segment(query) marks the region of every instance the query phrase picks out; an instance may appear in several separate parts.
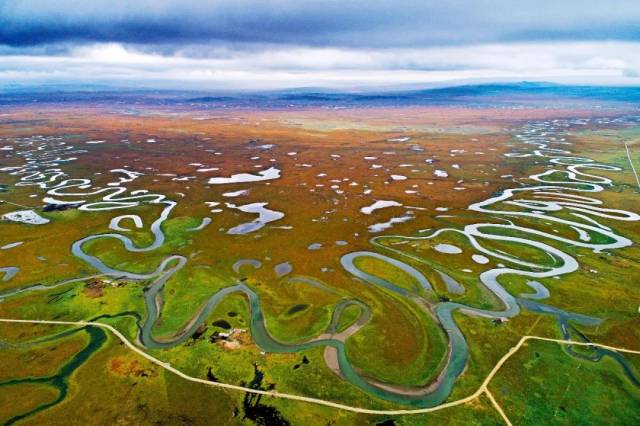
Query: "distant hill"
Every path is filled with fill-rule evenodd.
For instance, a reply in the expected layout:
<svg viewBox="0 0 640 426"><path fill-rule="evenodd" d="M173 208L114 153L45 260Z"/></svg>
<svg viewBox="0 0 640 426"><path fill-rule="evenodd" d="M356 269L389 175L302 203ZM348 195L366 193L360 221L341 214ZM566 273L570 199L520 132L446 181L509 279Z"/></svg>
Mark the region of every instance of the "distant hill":
<svg viewBox="0 0 640 426"><path fill-rule="evenodd" d="M311 89L307 90L303 89L267 92L224 97L224 102L235 101L260 101L306 103L336 103L349 104L378 103L407 103L411 104L434 103L454 103L480 101L516 100L551 99L598 100L624 102L640 102L640 87L572 86L541 82L522 82L518 83L507 83L466 85L418 90L367 92L333 92L325 90ZM220 98L214 97L189 98L187 102L216 102Z"/></svg>
<svg viewBox="0 0 640 426"><path fill-rule="evenodd" d="M262 92L203 92L172 90L137 90L113 88L98 86L85 87L79 86L4 87L0 95L0 104L43 103L124 103L139 102L148 104L181 105L197 104L248 107L333 106L453 105L518 104L533 104L552 100L573 103L590 101L640 104L640 87L617 87L564 85L542 82L519 82L465 85L414 90L358 91L338 91L320 88L302 88Z"/></svg>

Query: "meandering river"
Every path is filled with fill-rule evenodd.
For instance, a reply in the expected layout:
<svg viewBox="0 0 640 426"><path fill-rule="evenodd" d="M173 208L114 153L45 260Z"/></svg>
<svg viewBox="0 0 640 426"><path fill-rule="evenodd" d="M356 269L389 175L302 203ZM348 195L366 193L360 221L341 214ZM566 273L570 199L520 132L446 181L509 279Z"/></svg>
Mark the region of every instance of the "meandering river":
<svg viewBox="0 0 640 426"><path fill-rule="evenodd" d="M568 128L584 124L584 120L554 120L525 124L514 136L519 140L518 151L506 155L512 158L536 158L546 162L550 169L528 177L529 184L504 190L487 199L468 206L469 210L487 219L458 228L441 228L421 236L384 235L371 238L372 251L351 252L341 258L342 267L353 276L405 298L434 317L446 333L448 341L447 360L435 381L420 387L406 387L377 382L362 375L352 365L345 351L345 339L355 334L373 315L368 307L356 299L344 299L336 306L330 327L322 334L310 340L293 344L280 343L270 335L262 311L258 294L244 283L238 283L214 293L184 327L170 339L159 339L153 335L154 326L161 314L163 289L166 282L188 263L188 259L178 255L167 256L153 271L134 273L106 265L100 258L85 251L85 244L91 241L109 239L118 240L129 252L150 252L162 246L165 236L162 227L177 203L161 195L141 190L129 192L124 184L135 178L121 179L108 187L93 189L91 179L68 179L60 167L82 152L57 139L45 141L22 141L25 166L3 170L20 177L19 185L36 185L47 192L46 202L79 204L79 210L90 211L121 209L147 204L163 205L162 213L149 227L154 240L146 246L137 246L118 223L125 218L131 219L136 227L142 227L142 219L136 215L124 215L113 219L111 229L119 232L91 235L76 241L71 253L103 275L151 281L145 292L146 316L137 319L139 326L138 343L146 347L156 349L174 347L189 338L206 319L221 300L233 293L243 293L249 301L251 334L259 347L268 352L295 352L318 346L324 346L326 363L354 386L387 400L418 407L435 406L445 401L468 363L469 351L464 334L454 319L454 313L504 320L518 315L521 309L557 317L564 337L568 339L572 321L589 327L598 324L599 319L565 311L539 302L549 296L549 290L537 280L563 276L579 269L578 260L561 247L577 247L597 253L629 246L633 243L602 222L607 221L639 221L640 217L637 213L608 208L593 195L606 190L613 182L598 172L617 172L619 168L572 154L567 137ZM474 253L474 259L490 259L508 264L487 269L479 274L479 282L494 295L499 304L493 309L481 309L455 302L434 302L423 294L433 292L432 283L412 264L431 265L425 258L384 242L394 240L421 241L438 239L449 234L461 235ZM421 291L412 291L357 267L356 259L367 257L385 262L412 276L421 287ZM512 294L501 282L507 274L521 276L533 283L534 296ZM347 332L338 333L336 328L345 307L351 303L360 306L360 316ZM640 386L623 356L599 349L589 360L595 361L610 355L620 364L629 378ZM523 247L547 253L546 261L524 258L517 252ZM507 243L501 246L514 247L514 252L499 251L489 247L491 242ZM2 298L36 289L32 286L5 293ZM12 267L4 267L5 280L11 279ZM558 234L554 226L574 232ZM98 202L86 202L87 197L102 197ZM531 226L532 221L545 225ZM203 226L189 230L198 232Z"/></svg>

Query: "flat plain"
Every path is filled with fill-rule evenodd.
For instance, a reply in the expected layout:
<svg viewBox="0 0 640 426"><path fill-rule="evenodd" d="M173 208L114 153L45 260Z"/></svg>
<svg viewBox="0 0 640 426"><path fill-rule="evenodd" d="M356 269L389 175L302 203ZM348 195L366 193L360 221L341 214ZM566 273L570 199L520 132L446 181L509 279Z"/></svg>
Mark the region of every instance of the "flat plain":
<svg viewBox="0 0 640 426"><path fill-rule="evenodd" d="M17 104L1 109L0 132L0 421L9 424L412 424L438 423L463 424L634 424L640 415L640 231L639 222L640 115L627 104L566 103L554 100L521 107L500 105L363 106L227 107L198 104L108 103Z"/></svg>

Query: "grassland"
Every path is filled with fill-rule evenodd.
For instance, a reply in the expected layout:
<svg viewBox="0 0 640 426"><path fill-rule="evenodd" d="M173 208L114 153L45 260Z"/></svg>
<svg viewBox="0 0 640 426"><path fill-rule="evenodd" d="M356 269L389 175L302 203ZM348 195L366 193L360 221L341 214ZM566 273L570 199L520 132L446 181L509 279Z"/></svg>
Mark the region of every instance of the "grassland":
<svg viewBox="0 0 640 426"><path fill-rule="evenodd" d="M246 293L236 292L221 299L186 340L169 348L144 350L187 374L209 380L312 397L363 408L402 409L408 405L359 388L328 365L325 345L313 340L331 339L342 345L354 373L368 381L412 391L435 381L448 361L450 345L434 306L452 301L474 309L503 310L503 302L477 277L490 268L520 268L519 260L539 266L523 268L528 272L562 266L562 259L546 250L517 242L477 237L486 249L514 257L510 260L491 257L486 264L475 263L469 239L457 231L423 239L437 228L457 229L493 218L466 208L506 189L533 183L525 177L548 170L545 159L504 157L519 146L513 132L530 121L625 113L621 111L555 110L506 111L443 109L354 110L340 113L324 110L280 111L226 111L207 121L192 120L203 111L159 111L136 117L96 109L14 108L10 113L21 125L0 123L0 145L16 146L3 157L3 166L18 167L25 161L17 154L20 138L57 137L83 151L61 166L70 179L90 178L93 188L124 187L162 195L178 203L161 227L165 241L154 250L133 252L112 238L94 239L81 247L108 267L134 274L149 274L171 255L186 259L185 266L170 274L156 300L159 312L149 335L163 342L178 338L217 291L240 284L255 292L268 336L287 350L267 352L256 343L255 309ZM503 421L484 395L466 404L429 414L405 416L369 415L194 385L131 353L107 333L85 329L66 332L67 328L0 324L0 422L25 416L24 424L62 424L72 412L78 423L167 424L264 424L335 424L448 422L452 424L495 424ZM90 235L114 233L111 221L123 214L139 216L142 228L122 220L126 235L137 248L151 245L155 237L149 226L163 211L157 203L142 203L119 210L85 211L75 208L42 212L43 188L16 185L20 176L2 172L0 215L19 209L15 204L36 210L50 223L37 227L3 220L0 225L1 244L23 243L0 251L0 265L20 268L15 277L2 283L0 317L75 321L95 319L112 325L135 342L150 310L145 296L159 277L140 278L103 274L71 253L72 243ZM504 365L489 388L512 422L600 423L613 414L615 423L628 424L638 417L640 393L628 374L639 375L639 360L628 356L629 374L609 355L596 362L578 358L557 345L532 341ZM538 240L579 260L579 268L568 274L537 279L551 294L543 303L560 309L602 319L596 327L570 321L569 336L632 349L640 348L640 324L637 313L640 231L636 222L605 219L601 222L635 244L601 253L542 237ZM557 316L522 309L518 316L493 321L456 311L453 316L468 344L468 361L448 400L473 394L500 358L525 334L564 338ZM572 152L621 169L597 171L614 182L607 190L593 195L607 208L637 212L638 190L620 139L635 141L639 127L605 122L567 130ZM344 269L339 260L347 253L369 250L393 256L425 276L433 290L424 289L412 274L376 257L359 257L354 267L400 288L400 293L357 278ZM255 217L226 206L262 202L286 217L246 235L229 235L226 231ZM253 184L211 185L208 178L263 170L273 165L283 172L278 180ZM517 220L521 227L568 238L578 238L573 227L526 217ZM501 275L499 282L515 298L533 291L522 275ZM396 223L372 246L370 226L409 214L410 220ZM499 237L526 238L529 232L488 226L483 231ZM400 204L365 215L360 210L376 200L393 200ZM143 173L132 182L118 183L118 168ZM338 306L348 300L358 301L340 311L335 332L328 332ZM67 201L101 202L100 195L66 196ZM593 244L608 244L612 240L595 231L588 235ZM457 282L465 291L451 292L442 272ZM436 250L443 244L462 248L455 256ZM240 259L258 260L260 266L233 267ZM575 219L565 210L548 215L562 220ZM276 266L288 262L292 272L279 274ZM195 232L203 217L213 218L211 224ZM638 162L637 143L630 143L631 157ZM249 192L238 197L224 195L245 189ZM448 178L437 177L436 170L447 170ZM10 292L41 284L42 289Z"/></svg>

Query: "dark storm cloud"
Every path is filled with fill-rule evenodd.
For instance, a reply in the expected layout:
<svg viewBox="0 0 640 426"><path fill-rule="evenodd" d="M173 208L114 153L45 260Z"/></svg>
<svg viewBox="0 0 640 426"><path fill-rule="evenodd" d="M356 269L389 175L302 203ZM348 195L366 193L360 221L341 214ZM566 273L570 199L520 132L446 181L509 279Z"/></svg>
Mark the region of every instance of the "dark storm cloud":
<svg viewBox="0 0 640 426"><path fill-rule="evenodd" d="M317 46L387 47L545 40L640 40L640 0L532 0L526 1L504 0L425 0L393 1L331 0L327 1L239 0L200 1L192 0L0 0L0 44L23 47L58 43L109 42L129 43L166 49L166 46L205 43L289 44Z"/></svg>

